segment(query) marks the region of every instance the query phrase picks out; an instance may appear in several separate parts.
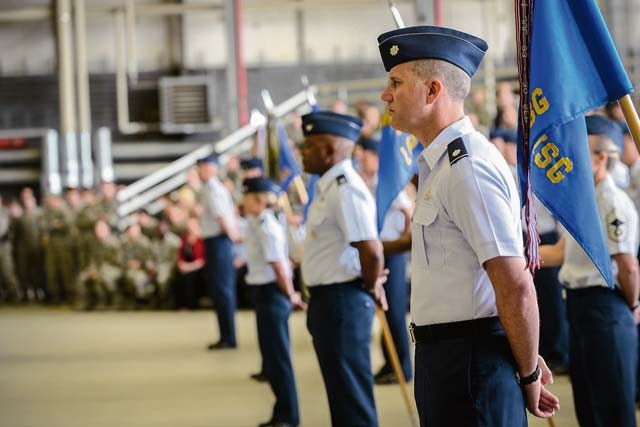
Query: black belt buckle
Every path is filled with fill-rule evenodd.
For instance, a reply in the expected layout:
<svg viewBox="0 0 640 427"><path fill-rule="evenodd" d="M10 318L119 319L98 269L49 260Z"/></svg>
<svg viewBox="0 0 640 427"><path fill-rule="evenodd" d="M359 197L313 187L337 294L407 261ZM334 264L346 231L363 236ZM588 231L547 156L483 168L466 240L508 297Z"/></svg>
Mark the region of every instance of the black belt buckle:
<svg viewBox="0 0 640 427"><path fill-rule="evenodd" d="M411 322L409 326L409 331L412 343L414 343L415 345L416 339L415 341L415 336L414 332L415 328L415 323Z"/></svg>

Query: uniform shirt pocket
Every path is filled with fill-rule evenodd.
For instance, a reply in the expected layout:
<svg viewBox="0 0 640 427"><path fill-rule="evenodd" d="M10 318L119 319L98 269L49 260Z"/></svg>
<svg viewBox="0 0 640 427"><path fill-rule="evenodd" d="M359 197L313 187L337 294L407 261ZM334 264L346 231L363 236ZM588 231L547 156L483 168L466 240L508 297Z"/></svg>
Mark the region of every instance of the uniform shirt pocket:
<svg viewBox="0 0 640 427"><path fill-rule="evenodd" d="M427 268L432 268L441 266L444 262L444 249L442 245L441 238L440 228L437 220L439 212L438 206L431 202L422 202L417 205L413 218L412 237L413 243L418 245L418 254L423 253L417 260L424 260Z"/></svg>

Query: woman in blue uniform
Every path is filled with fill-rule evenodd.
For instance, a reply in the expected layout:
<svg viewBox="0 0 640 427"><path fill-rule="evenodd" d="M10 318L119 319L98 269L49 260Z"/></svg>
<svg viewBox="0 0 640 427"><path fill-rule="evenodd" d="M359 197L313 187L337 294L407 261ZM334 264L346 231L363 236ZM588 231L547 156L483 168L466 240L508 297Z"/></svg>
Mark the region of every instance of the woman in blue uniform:
<svg viewBox="0 0 640 427"><path fill-rule="evenodd" d="M246 281L249 286L255 287L255 306L259 344L263 359L264 373L276 398L271 419L265 423L260 424L260 427L275 426L282 427L299 425L299 416L297 394L290 353L290 342L288 328L288 318L293 308L306 308L300 294L294 290L284 231L270 207L276 204L279 188L268 178L253 178L245 180L243 186L245 215L249 218L249 226L246 239L247 247L247 269Z"/></svg>

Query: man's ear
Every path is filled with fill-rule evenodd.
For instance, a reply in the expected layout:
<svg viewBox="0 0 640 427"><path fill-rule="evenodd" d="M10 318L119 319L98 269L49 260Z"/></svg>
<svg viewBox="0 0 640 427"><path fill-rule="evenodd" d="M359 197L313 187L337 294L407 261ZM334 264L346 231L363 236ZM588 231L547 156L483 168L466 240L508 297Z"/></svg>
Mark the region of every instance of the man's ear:
<svg viewBox="0 0 640 427"><path fill-rule="evenodd" d="M332 158L336 152L337 150L337 142L333 140L332 141L328 141L323 144L322 143L321 151L323 158L328 159Z"/></svg>
<svg viewBox="0 0 640 427"><path fill-rule="evenodd" d="M426 88L426 103L431 104L435 102L439 97L443 91L444 87L441 80L434 78L435 79L429 80L425 83L427 87Z"/></svg>

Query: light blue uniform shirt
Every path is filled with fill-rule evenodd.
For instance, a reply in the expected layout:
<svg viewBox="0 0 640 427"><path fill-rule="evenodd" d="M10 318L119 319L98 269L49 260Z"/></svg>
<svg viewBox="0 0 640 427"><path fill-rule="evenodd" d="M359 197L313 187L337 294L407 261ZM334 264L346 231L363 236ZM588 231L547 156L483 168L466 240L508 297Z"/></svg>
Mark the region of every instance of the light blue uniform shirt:
<svg viewBox="0 0 640 427"><path fill-rule="evenodd" d="M217 237L223 233L218 218L223 217L230 226L234 226L236 221L233 200L229 192L218 177L214 177L207 182L202 184L200 191L199 199L202 205L203 212L200 221L201 230L203 238Z"/></svg>
<svg viewBox="0 0 640 427"><path fill-rule="evenodd" d="M270 263L275 262L284 262L287 277L291 277L291 270L287 250L286 238L282 226L271 210L265 209L259 217L249 219L249 224L246 237L247 251L247 264L248 272L245 278L248 285L263 285L275 282L277 278L274 270Z"/></svg>
<svg viewBox="0 0 640 427"><path fill-rule="evenodd" d="M480 133L474 129L467 116L444 129L419 157L419 188L412 224L412 274L411 315L415 325L426 325L497 316L494 290L483 265L485 261L501 256L523 257L519 194L508 165L498 150ZM462 142L461 148L448 153L448 145L460 137Z"/></svg>
<svg viewBox="0 0 640 427"><path fill-rule="evenodd" d="M636 255L638 248L638 214L632 201L626 193L617 186L612 176L608 175L596 188L596 197L599 215L607 243L609 254L612 256L616 254L631 254ZM565 241L565 251L564 262L559 273L559 279L566 288L575 289L597 286L608 287L604 279L584 251L571 235L565 230L563 234ZM611 258L612 273L617 282L618 268L616 262Z"/></svg>
<svg viewBox="0 0 640 427"><path fill-rule="evenodd" d="M316 181L315 196L309 210L306 224L307 230L302 260L302 273L305 283L310 287L351 281L361 276L361 268L358 251L350 243L378 239L376 224L376 209L374 200L363 180L354 169L349 158L337 164Z"/></svg>

